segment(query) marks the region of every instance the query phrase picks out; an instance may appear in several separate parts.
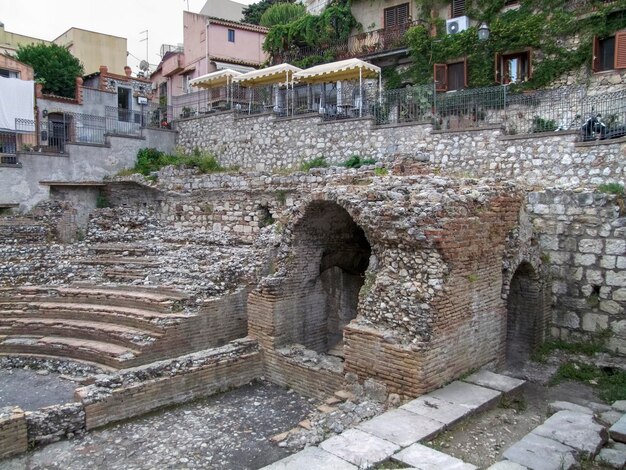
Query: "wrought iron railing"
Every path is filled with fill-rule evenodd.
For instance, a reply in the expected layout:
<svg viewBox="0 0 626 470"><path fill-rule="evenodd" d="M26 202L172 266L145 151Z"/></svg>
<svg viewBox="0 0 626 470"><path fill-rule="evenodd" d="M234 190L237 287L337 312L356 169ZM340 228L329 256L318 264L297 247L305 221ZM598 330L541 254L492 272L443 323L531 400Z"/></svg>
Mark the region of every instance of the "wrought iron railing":
<svg viewBox="0 0 626 470"><path fill-rule="evenodd" d="M434 125L436 130L460 130L495 125L501 123L504 117L507 89L503 86L495 86L482 88L458 90L434 95Z"/></svg>
<svg viewBox="0 0 626 470"><path fill-rule="evenodd" d="M375 123L380 125L415 122L432 122L435 116L435 97L434 86L430 84L421 86L411 86L401 89L383 91L380 102L375 102L372 108L372 112Z"/></svg>
<svg viewBox="0 0 626 470"><path fill-rule="evenodd" d="M273 56L273 62L278 63L295 63L308 58L307 66L355 57L360 58L374 56L381 53L404 49L408 46L404 34L412 27L423 23L419 20L404 23L393 27L384 28L368 32L359 33L352 35L346 40L328 44L322 47L318 46L294 46Z"/></svg>
<svg viewBox="0 0 626 470"><path fill-rule="evenodd" d="M235 86L228 90L225 86L211 89L206 89L172 97L171 115L174 120L199 116L232 109L230 103L243 105L248 102L248 93L246 89ZM229 96L232 92L233 96Z"/></svg>
<svg viewBox="0 0 626 470"><path fill-rule="evenodd" d="M144 115L142 112L114 107L105 107L106 121L106 132L110 134L119 135L141 135L141 130L145 125L148 120L148 116Z"/></svg>

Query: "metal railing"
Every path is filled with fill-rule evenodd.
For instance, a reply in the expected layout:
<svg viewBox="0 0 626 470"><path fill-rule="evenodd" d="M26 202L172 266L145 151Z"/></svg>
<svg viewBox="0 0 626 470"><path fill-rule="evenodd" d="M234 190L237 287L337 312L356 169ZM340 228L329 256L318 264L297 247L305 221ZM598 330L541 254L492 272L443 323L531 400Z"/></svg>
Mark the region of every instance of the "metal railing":
<svg viewBox="0 0 626 470"><path fill-rule="evenodd" d="M448 130L452 131L496 125L503 121L505 110L507 88L503 86L458 90L451 92L434 94L434 123L435 130Z"/></svg>
<svg viewBox="0 0 626 470"><path fill-rule="evenodd" d="M105 107L106 132L110 134L119 135L127 135L134 136L141 135L141 131L148 119L142 112L114 107Z"/></svg>
<svg viewBox="0 0 626 470"><path fill-rule="evenodd" d="M229 91L225 86L211 89L206 89L172 97L171 115L173 120L188 118L228 110L231 108L231 99L234 105L236 103L242 105L250 101L248 98L248 93L246 89L234 86ZM229 93L233 94L232 98Z"/></svg>
<svg viewBox="0 0 626 470"><path fill-rule="evenodd" d="M434 86L429 84L420 86L410 86L402 89L390 90L382 92L382 99L373 105L372 109L372 113L375 123L379 125L415 122L416 123L423 123L432 122L435 116L435 99Z"/></svg>
<svg viewBox="0 0 626 470"><path fill-rule="evenodd" d="M421 20L417 20L390 27L367 32L358 33L350 36L347 40L335 42L323 47L315 46L305 46L299 47L295 46L289 49L273 55L273 62L278 63L292 63L309 57L307 66L355 57L369 57L385 52L404 49L408 46L404 35L410 28L423 23Z"/></svg>

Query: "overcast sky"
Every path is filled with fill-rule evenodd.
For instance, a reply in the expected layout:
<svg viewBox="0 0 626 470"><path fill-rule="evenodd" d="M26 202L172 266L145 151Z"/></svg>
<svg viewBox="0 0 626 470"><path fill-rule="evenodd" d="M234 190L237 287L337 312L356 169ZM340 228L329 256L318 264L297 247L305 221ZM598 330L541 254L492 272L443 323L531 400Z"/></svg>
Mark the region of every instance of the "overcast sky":
<svg viewBox="0 0 626 470"><path fill-rule="evenodd" d="M158 65L160 45L182 43L183 35L182 12L188 9L193 12L199 12L207 0L80 0L0 0L0 21L3 22L7 31L48 40L53 40L72 27L90 30L127 38L128 55L128 63L136 74L139 61L146 58L146 42L139 41L146 36L142 31L148 30L149 43L148 60L150 64ZM247 5L256 0L236 0Z"/></svg>

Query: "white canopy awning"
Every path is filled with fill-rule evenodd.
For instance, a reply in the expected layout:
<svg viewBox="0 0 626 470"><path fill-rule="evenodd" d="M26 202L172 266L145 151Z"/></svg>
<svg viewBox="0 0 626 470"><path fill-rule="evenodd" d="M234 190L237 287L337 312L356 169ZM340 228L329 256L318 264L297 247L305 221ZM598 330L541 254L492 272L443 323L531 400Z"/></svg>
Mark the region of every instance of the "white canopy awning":
<svg viewBox="0 0 626 470"><path fill-rule="evenodd" d="M257 69L253 67L219 61L215 60L210 61L216 66L217 70L230 69L242 73L246 73Z"/></svg>
<svg viewBox="0 0 626 470"><path fill-rule="evenodd" d="M232 82L234 78L242 75L242 73L231 69L225 69L209 73L191 80L189 82L190 85L200 88L212 88L227 85Z"/></svg>
<svg viewBox="0 0 626 470"><path fill-rule="evenodd" d="M321 83L345 80L353 80L379 77L381 71L380 67L355 58L315 66L293 74L293 81L301 83Z"/></svg>
<svg viewBox="0 0 626 470"><path fill-rule="evenodd" d="M266 68L252 71L241 75L235 78L234 82L246 87L283 83L288 84L296 72L302 71L302 69L289 64L284 63Z"/></svg>

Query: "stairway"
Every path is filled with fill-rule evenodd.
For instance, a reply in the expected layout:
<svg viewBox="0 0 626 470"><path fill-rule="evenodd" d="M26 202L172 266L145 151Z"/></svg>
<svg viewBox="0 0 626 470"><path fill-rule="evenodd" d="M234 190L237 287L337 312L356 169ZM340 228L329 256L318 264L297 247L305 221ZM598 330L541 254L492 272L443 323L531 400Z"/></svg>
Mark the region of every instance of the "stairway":
<svg viewBox="0 0 626 470"><path fill-rule="evenodd" d="M186 296L173 290L127 287L107 287L84 285L76 285L68 287L27 286L14 288L0 288L0 355L24 354L28 355L61 357L90 362L118 369L125 368L153 361L155 356L149 351L159 349L157 345L163 338L168 328L174 327L190 316L181 312Z"/></svg>
<svg viewBox="0 0 626 470"><path fill-rule="evenodd" d="M146 275L145 269L148 268L158 267L160 264L157 259L149 255L149 250L145 245L141 245L125 243L102 243L90 245L88 253L89 257L84 259L78 260L79 264L98 266L103 267L103 274L104 278L114 282L131 282L144 279Z"/></svg>

